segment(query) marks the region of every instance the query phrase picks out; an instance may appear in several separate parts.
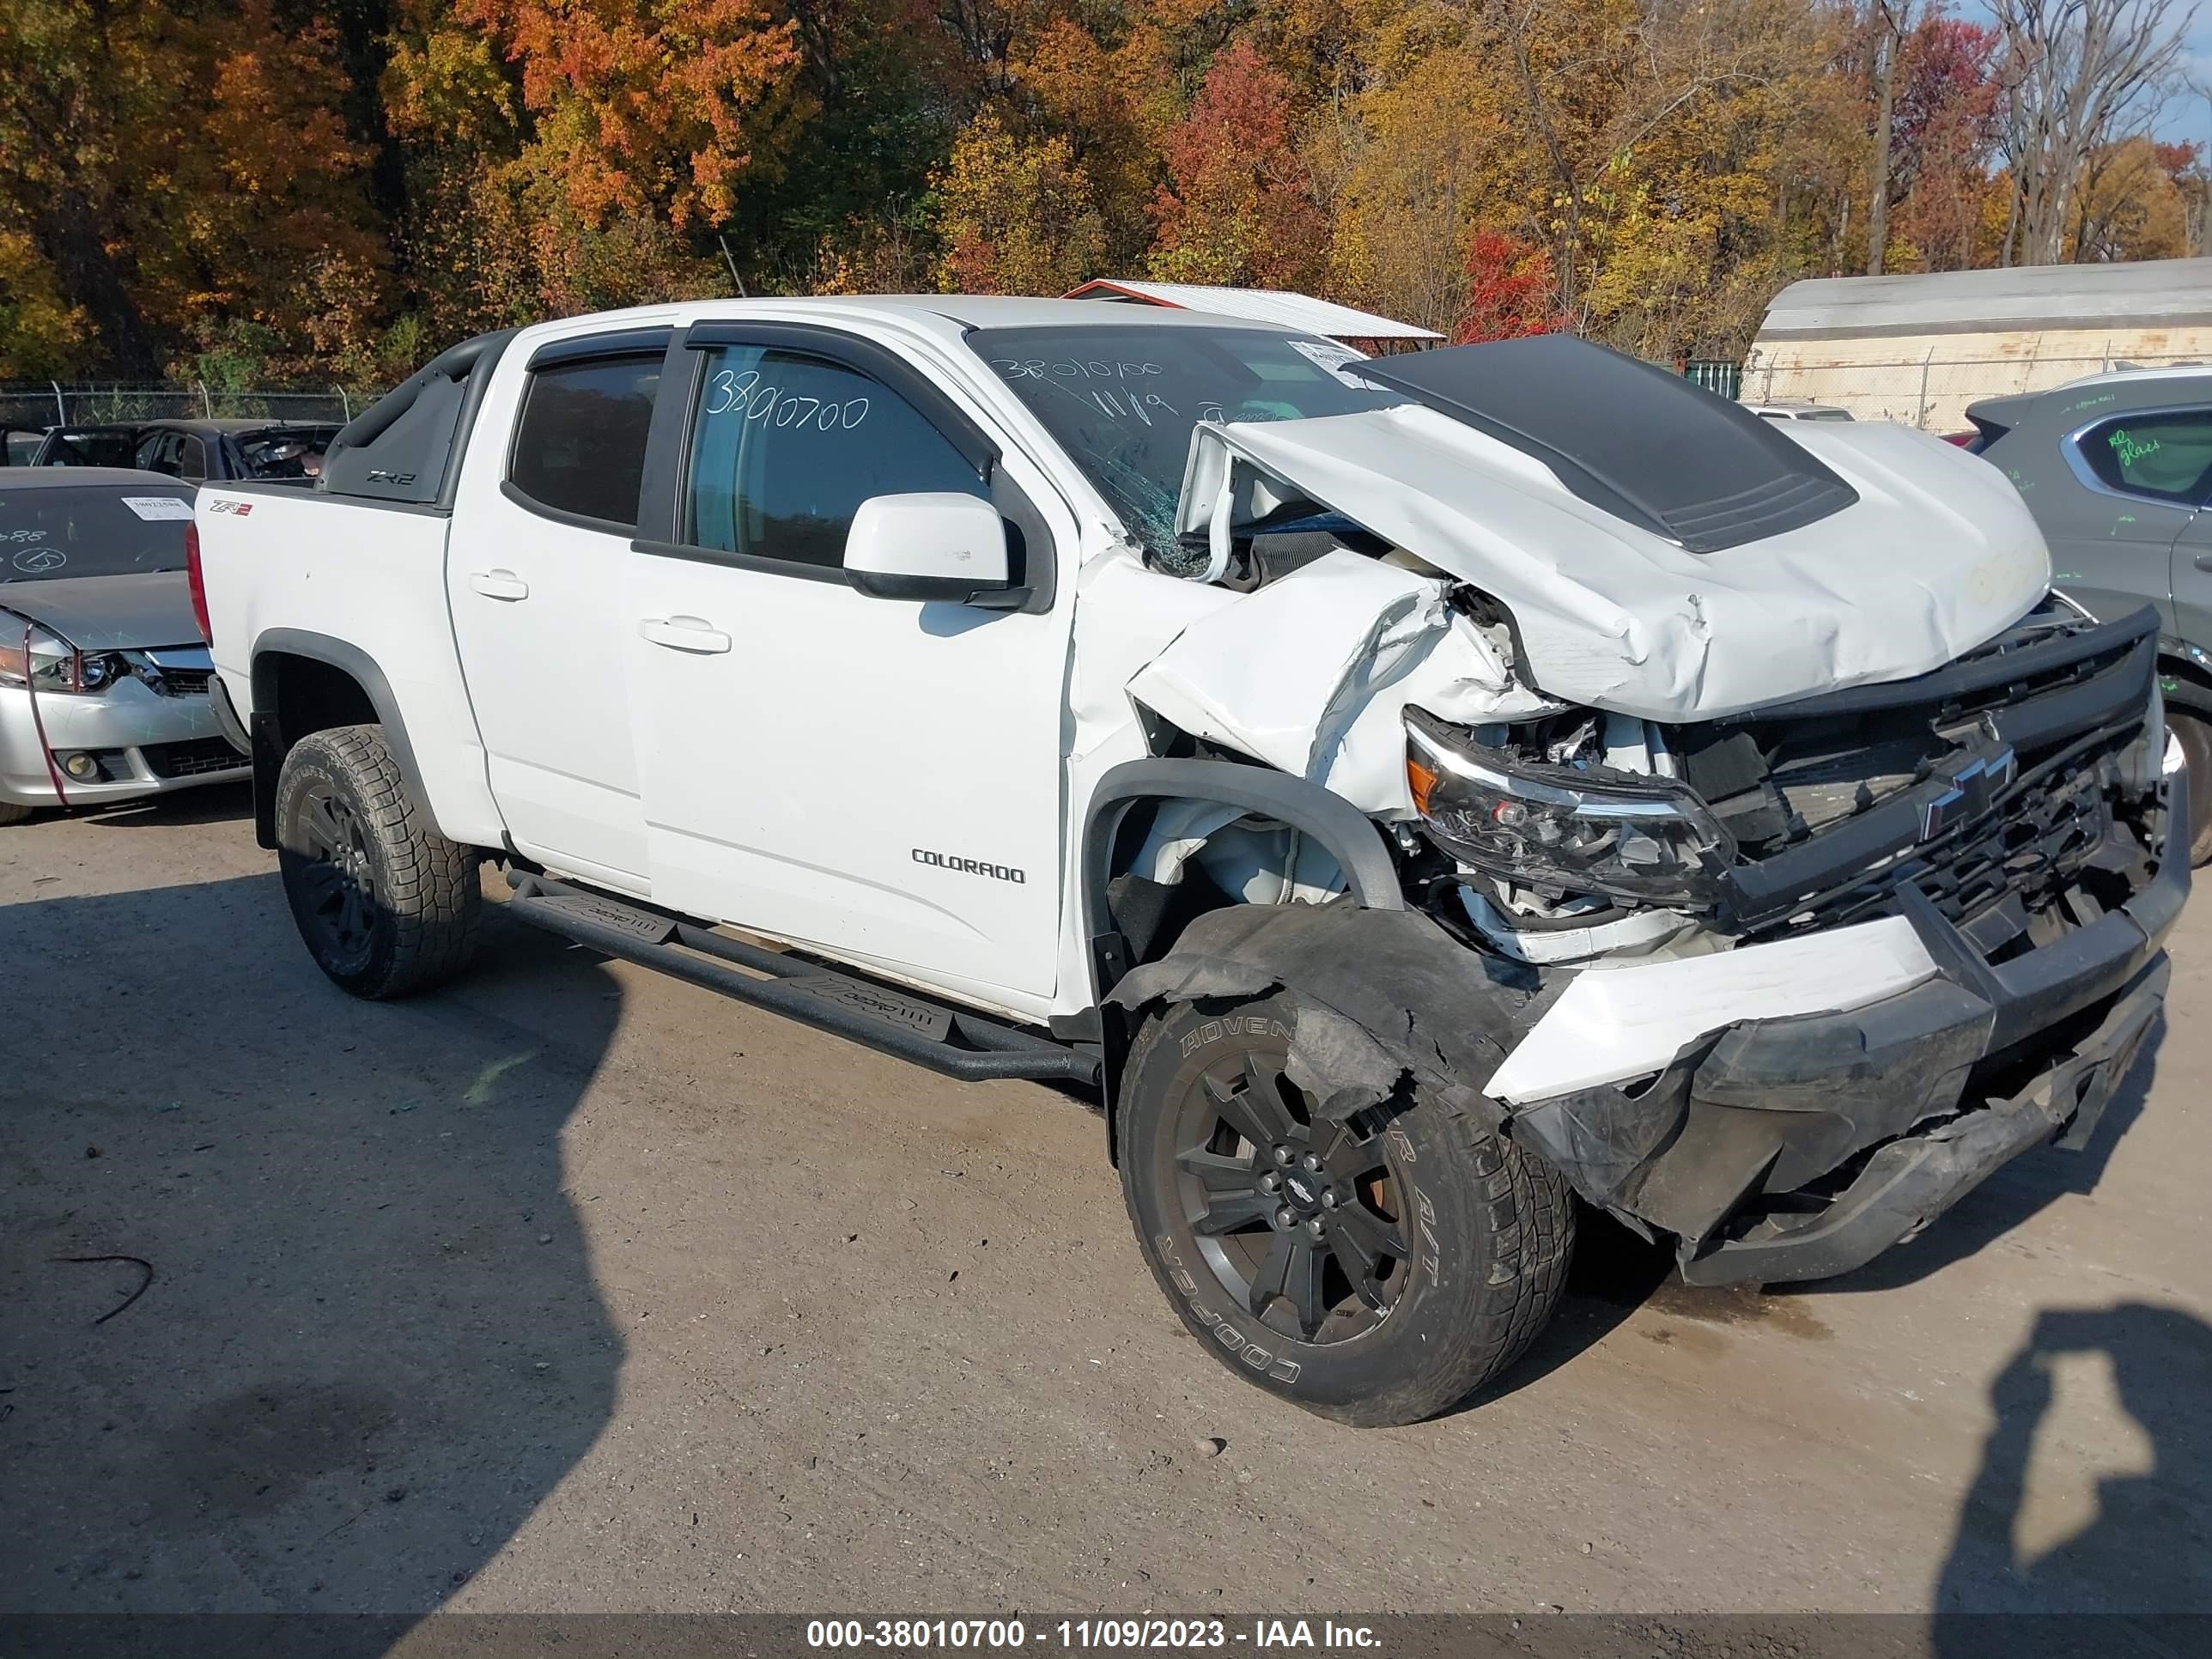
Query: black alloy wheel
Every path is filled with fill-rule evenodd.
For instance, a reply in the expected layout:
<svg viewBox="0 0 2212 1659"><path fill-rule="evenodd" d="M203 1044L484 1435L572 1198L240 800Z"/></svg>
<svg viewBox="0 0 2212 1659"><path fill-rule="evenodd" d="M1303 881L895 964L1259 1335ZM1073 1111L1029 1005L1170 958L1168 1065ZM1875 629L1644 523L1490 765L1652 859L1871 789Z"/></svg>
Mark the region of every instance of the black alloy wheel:
<svg viewBox="0 0 2212 1659"><path fill-rule="evenodd" d="M1319 1346L1364 1335L1388 1316L1403 1284L1411 1252L1382 1133L1362 1114L1342 1124L1316 1118L1310 1101L1270 1057L1249 1052L1206 1074L1185 1101L1176 1133L1179 1196L1201 1256L1224 1289L1267 1328Z"/></svg>
<svg viewBox="0 0 2212 1659"><path fill-rule="evenodd" d="M1255 1386L1337 1421L1364 1425L1414 1423L1467 1398L1513 1364L1552 1313L1571 1258L1575 1224L1570 1189L1556 1169L1486 1125L1481 1102L1409 1076L1386 1099L1337 1122L1289 1077L1293 1031L1303 1013L1293 993L1157 1006L1144 1012L1130 1046L1114 1100L1123 1194L1141 1249L1177 1317L1212 1358Z"/></svg>
<svg viewBox="0 0 2212 1659"><path fill-rule="evenodd" d="M311 783L299 799L287 847L300 854L295 871L304 902L298 913L303 928L312 927L319 933L318 957L341 972L366 964L374 944L374 922L378 897L376 872L368 827L350 803L328 782Z"/></svg>

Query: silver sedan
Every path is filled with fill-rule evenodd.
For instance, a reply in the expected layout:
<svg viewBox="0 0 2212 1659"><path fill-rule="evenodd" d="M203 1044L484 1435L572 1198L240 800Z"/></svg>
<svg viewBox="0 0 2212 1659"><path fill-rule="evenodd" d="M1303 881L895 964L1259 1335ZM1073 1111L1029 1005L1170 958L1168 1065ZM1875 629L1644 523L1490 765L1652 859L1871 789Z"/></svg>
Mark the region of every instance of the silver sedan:
<svg viewBox="0 0 2212 1659"><path fill-rule="evenodd" d="M0 470L0 824L18 821L36 807L92 805L249 775L247 759L226 735L211 699L212 664L194 613L186 569L186 532L191 526L192 489L163 475L98 468L40 470Z"/></svg>

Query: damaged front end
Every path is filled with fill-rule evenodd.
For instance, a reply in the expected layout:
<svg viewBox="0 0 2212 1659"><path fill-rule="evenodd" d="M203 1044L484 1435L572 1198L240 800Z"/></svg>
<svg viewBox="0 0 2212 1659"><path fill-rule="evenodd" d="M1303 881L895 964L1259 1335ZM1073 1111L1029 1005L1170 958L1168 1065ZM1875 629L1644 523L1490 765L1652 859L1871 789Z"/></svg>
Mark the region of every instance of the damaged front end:
<svg viewBox="0 0 2212 1659"><path fill-rule="evenodd" d="M1109 1000L1125 1006L1287 991L1301 1013L1291 1050L1301 1088L1338 1118L1382 1103L1408 1076L1545 1154L1586 1198L1650 1237L1670 1236L1692 1280L1768 1282L1841 1273L1911 1234L2008 1158L2041 1141L2083 1142L2156 1021L2168 972L2160 946L2188 891L2186 797L2157 699L2153 614L2100 626L2047 592L2047 559L2016 501L1906 433L1820 436L1829 465L1777 480L1732 526L1692 503L1637 501L1620 474L1574 479L1431 407L1197 431L1179 515L1183 574L1220 595L1127 681L1128 696L1181 741L1257 761L1341 795L1384 828L1408 908L1389 914L1328 900L1331 873L1276 848L1280 907L1245 904L1196 916L1166 957L1122 978ZM1138 875L1170 884L1194 861L1237 898L1252 898L1244 850L1227 878L1186 821L1146 846ZM1875 570L1867 549L1922 540L1907 568Z"/></svg>
<svg viewBox="0 0 2212 1659"><path fill-rule="evenodd" d="M1679 1240L1686 1275L1698 1282L1773 1281L1844 1273L1914 1231L2014 1153L2057 1136L2082 1144L2156 1019L2168 973L2160 947L2188 893L2186 790L2170 762L2154 679L2154 629L2149 614L2102 629L2049 605L1948 668L1910 682L1815 698L1744 719L1674 727L1665 732L1680 775L1725 838L1710 881L1676 910L1684 930L1632 966L1616 957L1579 971L1486 1085L1526 1139L1547 1151L1590 1200Z"/></svg>
<svg viewBox="0 0 2212 1659"><path fill-rule="evenodd" d="M2050 605L1939 673L1726 721L1643 726L1644 757L1626 753L1618 719L1571 714L1468 727L1404 708L1412 820L1397 833L1409 910L1388 915L1348 905L1238 908L1199 918L1167 962L1138 969L1115 992L1119 1002L1288 989L1317 1012L1293 1043L1310 1093L1337 1115L1377 1103L1409 1073L1542 1152L1586 1198L1650 1236L1671 1235L1692 1280L1771 1282L1844 1273L1913 1232L2011 1156L2052 1138L2083 1143L2156 1019L2168 973L2160 947L2188 892L2186 798L2158 712L2148 617L2103 628Z"/></svg>

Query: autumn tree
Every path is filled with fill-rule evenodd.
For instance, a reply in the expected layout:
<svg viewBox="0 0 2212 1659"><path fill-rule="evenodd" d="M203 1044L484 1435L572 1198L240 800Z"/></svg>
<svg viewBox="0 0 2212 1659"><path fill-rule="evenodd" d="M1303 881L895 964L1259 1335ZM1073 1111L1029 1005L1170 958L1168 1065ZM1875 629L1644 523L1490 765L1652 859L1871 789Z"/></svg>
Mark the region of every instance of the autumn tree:
<svg viewBox="0 0 2212 1659"><path fill-rule="evenodd" d="M1960 15L1942 0L15 0L0 9L0 374L187 373L216 387L291 374L386 381L465 332L594 308L697 295L939 287L1054 294L1089 276L1127 273L1309 290L1470 339L1559 325L1657 359L1741 350L1773 292L1796 276L2043 259L2149 257L2203 246L2212 189L2202 156L2148 137L2172 71L2182 0L1996 0Z"/></svg>
<svg viewBox="0 0 2212 1659"><path fill-rule="evenodd" d="M1994 29L1954 17L1925 16L1900 45L1892 185L1898 234L1923 269L1956 270L1973 264L1978 258L1998 136L1997 87L1992 72L1998 37Z"/></svg>
<svg viewBox="0 0 2212 1659"><path fill-rule="evenodd" d="M1871 22L1874 95L1874 137L1870 167L1867 274L1882 275L1887 251L1887 232L1895 144L1895 100L1898 60L1906 31L1907 0L1872 0Z"/></svg>
<svg viewBox="0 0 2212 1659"><path fill-rule="evenodd" d="M17 0L0 11L0 234L10 235L21 272L9 284L50 331L57 316L81 319L72 359L80 367L147 379L222 341L247 339L275 374L295 373L344 349L385 307L386 246L364 187L365 155L335 112L346 90L333 28L319 17L295 27L266 0L191 7L112 7L88 0ZM51 289L60 296L59 311L34 299Z"/></svg>
<svg viewBox="0 0 2212 1659"><path fill-rule="evenodd" d="M1217 56L1188 117L1164 135L1161 147L1172 178L1155 199L1159 238L1151 264L1153 275L1169 280L1299 289L1316 286L1325 258L1324 226L1307 187L1293 137L1287 85L1249 42L1240 41Z"/></svg>
<svg viewBox="0 0 2212 1659"><path fill-rule="evenodd" d="M0 9L0 232L12 238L10 308L27 307L51 330L56 313L35 296L55 293L61 313L81 319L87 333L74 354L79 361L135 378L156 373L163 354L135 290L135 268L121 241L128 202L126 167L139 154L135 137L142 122L160 111L165 92L155 66L161 32L143 12L117 13L86 0L13 0Z"/></svg>
<svg viewBox="0 0 2212 1659"><path fill-rule="evenodd" d="M1466 308L1468 281L1466 252L1479 225L1550 247L1556 227L1551 197L1523 124L1511 118L1510 89L1499 73L1498 56L1455 49L1433 50L1354 101L1346 117L1322 128L1309 153L1316 174L1334 179L1328 283L1333 291L1352 303L1444 332L1451 332Z"/></svg>
<svg viewBox="0 0 2212 1659"><path fill-rule="evenodd" d="M2193 252L2191 202L2187 191L2197 152L2194 144L2164 144L2139 135L2090 156L2076 193L2076 213L2066 252L2077 262L2182 258Z"/></svg>
<svg viewBox="0 0 2212 1659"><path fill-rule="evenodd" d="M54 268L26 231L0 229L0 380L45 380L73 371L89 324L85 313L65 296Z"/></svg>
<svg viewBox="0 0 2212 1659"><path fill-rule="evenodd" d="M1494 230L1478 230L1471 239L1466 259L1468 283L1467 304L1450 336L1453 343L1468 343L1518 337L1553 331L1559 319L1553 274L1548 251Z"/></svg>
<svg viewBox="0 0 2212 1659"><path fill-rule="evenodd" d="M1062 136L1019 138L994 114L986 112L962 134L937 185L942 203L940 228L945 249L938 270L939 284L947 291L1049 295L1062 293L1094 273L1104 241L1104 229L1088 177L1075 161L1070 140Z"/></svg>

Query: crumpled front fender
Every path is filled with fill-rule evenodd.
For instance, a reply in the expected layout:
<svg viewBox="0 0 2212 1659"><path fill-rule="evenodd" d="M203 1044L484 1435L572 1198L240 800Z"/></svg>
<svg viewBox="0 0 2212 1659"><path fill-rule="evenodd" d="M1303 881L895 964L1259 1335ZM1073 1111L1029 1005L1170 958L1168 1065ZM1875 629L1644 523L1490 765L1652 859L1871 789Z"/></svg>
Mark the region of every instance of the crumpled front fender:
<svg viewBox="0 0 2212 1659"><path fill-rule="evenodd" d="M1339 1121L1389 1097L1408 1078L1425 1088L1443 1091L1492 1128L1503 1121L1503 1109L1483 1097L1474 1079L1486 1079L1548 1006L1566 976L1473 951L1420 912L1369 908L1341 900L1324 905L1237 906L1210 912L1193 921L1165 958L1133 969L1116 984L1105 1000L1133 1013L1157 1004L1250 998L1280 990L1295 1010L1288 1072L1294 1082L1319 1101L1323 1115Z"/></svg>

